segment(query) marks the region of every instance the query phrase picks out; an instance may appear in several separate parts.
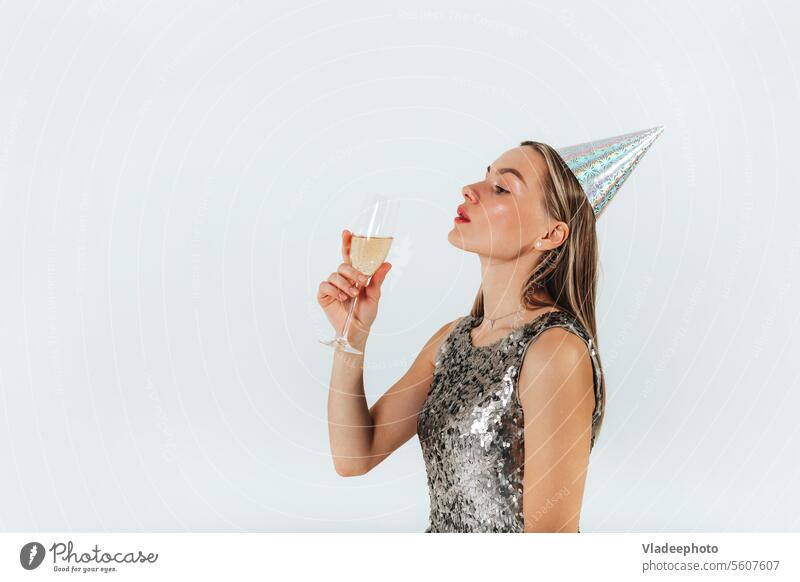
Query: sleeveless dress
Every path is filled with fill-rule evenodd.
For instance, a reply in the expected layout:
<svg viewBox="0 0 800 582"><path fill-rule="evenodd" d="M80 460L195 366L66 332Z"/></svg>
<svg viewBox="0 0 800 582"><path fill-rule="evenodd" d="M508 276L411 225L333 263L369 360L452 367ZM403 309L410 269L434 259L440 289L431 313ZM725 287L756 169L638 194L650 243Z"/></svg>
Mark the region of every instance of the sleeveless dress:
<svg viewBox="0 0 800 582"><path fill-rule="evenodd" d="M425 533L454 532L524 532L522 500L524 463L524 430L523 409L517 394L518 375L526 350L545 329L562 327L577 335L587 344L594 373L595 406L592 418L591 450L595 443L596 427L603 405L601 394L601 371L592 340L577 318L563 311L550 311L513 330L510 334L488 346L474 346L469 332L482 322L482 316L465 315L455 325L438 350L430 390L418 416L417 431L426 469L430 501L430 519Z"/></svg>

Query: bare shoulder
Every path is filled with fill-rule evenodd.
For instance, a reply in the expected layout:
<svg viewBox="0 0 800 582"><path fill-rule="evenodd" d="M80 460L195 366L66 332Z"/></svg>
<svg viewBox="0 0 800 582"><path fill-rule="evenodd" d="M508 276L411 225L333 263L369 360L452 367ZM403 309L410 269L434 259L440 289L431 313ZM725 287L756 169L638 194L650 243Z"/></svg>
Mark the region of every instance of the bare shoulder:
<svg viewBox="0 0 800 582"><path fill-rule="evenodd" d="M534 337L528 345L522 361L518 387L520 403L525 417L524 432L525 466L523 489L524 532L564 532L577 530L591 444L593 397L590 356L587 345L580 336L562 327L550 327ZM542 512L541 507L551 507L554 497L560 501L550 510Z"/></svg>
<svg viewBox="0 0 800 582"><path fill-rule="evenodd" d="M591 363L586 343L577 335L562 327L552 327L544 331L534 339L524 355L519 376L519 394L524 403L526 392L530 392L531 386L536 386L535 392L540 395L555 390L563 393L563 389L567 387L567 392L575 391L577 396L581 396L585 385L592 386L592 372Z"/></svg>

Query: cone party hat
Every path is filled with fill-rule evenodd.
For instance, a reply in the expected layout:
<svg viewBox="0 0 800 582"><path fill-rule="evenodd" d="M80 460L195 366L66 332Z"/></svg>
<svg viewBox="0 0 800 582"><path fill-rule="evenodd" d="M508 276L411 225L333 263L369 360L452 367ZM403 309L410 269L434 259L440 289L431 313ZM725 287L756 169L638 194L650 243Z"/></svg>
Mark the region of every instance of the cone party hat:
<svg viewBox="0 0 800 582"><path fill-rule="evenodd" d="M612 199L652 144L663 131L664 126L658 126L653 128L557 149L556 150L579 181L587 196L597 218Z"/></svg>

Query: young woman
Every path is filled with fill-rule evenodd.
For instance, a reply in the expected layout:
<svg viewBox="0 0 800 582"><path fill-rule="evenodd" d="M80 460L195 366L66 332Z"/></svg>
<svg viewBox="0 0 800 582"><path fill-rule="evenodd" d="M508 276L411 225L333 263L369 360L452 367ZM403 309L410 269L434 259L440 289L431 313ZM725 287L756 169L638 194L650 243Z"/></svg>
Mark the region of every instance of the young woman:
<svg viewBox="0 0 800 582"><path fill-rule="evenodd" d="M328 403L330 443L336 472L343 476L364 475L417 433L427 472L430 500L430 521L426 532L577 532L588 462L604 416L605 386L596 340L595 304L598 267L598 250L593 209L580 183L556 151L542 142L526 141L495 159L481 180L466 186L448 241L480 258L482 282L470 314L442 325L420 351L411 368L368 409L363 386L363 356L335 351ZM350 231L342 232L343 263L319 287L318 300L335 330L341 329L353 297L360 292L352 323L350 343L363 351L377 313L382 284L392 265L384 263L369 282L349 264Z"/></svg>

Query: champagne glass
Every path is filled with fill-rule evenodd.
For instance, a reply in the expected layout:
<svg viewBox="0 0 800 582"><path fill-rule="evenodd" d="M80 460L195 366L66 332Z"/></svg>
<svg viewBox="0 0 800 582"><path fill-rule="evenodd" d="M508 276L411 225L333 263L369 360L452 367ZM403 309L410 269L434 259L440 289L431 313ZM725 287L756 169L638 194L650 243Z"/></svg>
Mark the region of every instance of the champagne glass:
<svg viewBox="0 0 800 582"><path fill-rule="evenodd" d="M351 245L349 254L351 263L354 268L369 278L363 285L368 285L374 273L386 259L394 237L397 219L397 201L380 194L369 194L364 197L361 210L353 222ZM360 294L359 284L356 280L355 286L359 291L353 299L341 332L335 337L329 340L319 340L322 344L354 354L365 353L350 344L348 338L352 316Z"/></svg>

